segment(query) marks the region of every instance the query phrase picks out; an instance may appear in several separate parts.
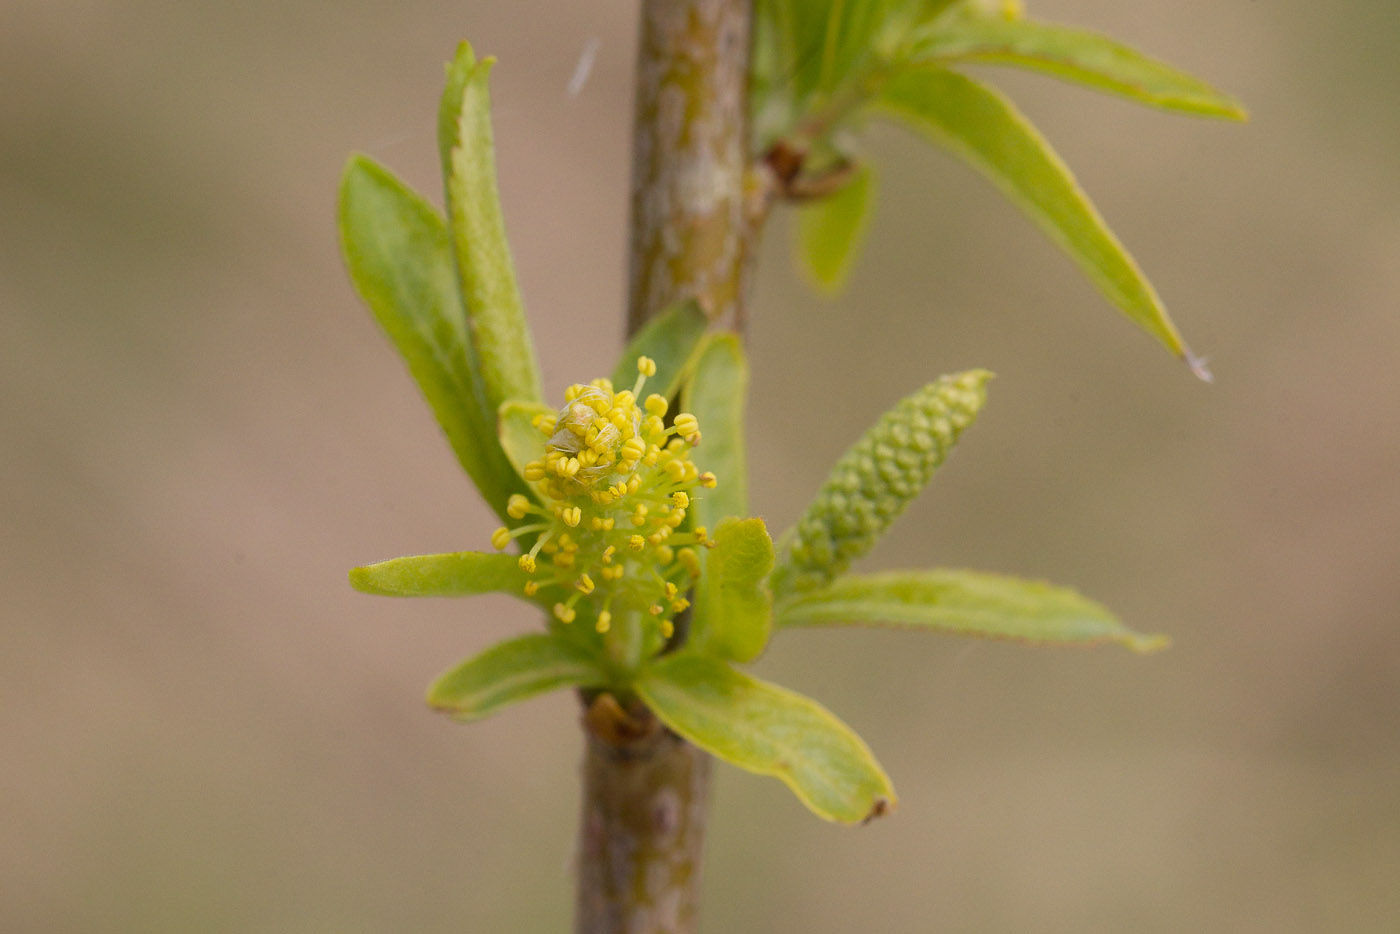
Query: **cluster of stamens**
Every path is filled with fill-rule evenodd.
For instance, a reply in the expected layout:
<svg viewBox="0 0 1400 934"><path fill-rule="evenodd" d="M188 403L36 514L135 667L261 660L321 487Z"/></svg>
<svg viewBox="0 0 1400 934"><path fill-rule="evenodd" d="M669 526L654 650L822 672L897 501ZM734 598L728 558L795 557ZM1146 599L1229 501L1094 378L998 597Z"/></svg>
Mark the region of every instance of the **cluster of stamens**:
<svg viewBox="0 0 1400 934"><path fill-rule="evenodd" d="M517 493L506 506L510 519L529 520L512 528L501 527L492 535L492 545L501 550L520 537L535 536L532 546L519 559L520 567L531 576L524 589L530 597L551 586L567 592L552 609L559 622L572 624L582 611L600 634L611 629L615 613L634 613L655 619L661 636L669 638L674 630L673 617L690 605L684 596L701 572L696 547L710 544L705 527L687 525L687 511L699 488L715 487L714 474L700 472L690 458L690 449L701 441L696 416L681 412L667 425L668 400L656 393L639 402L646 380L657 371L651 358L639 357L637 382L629 389L615 390L610 380L602 378L569 387L558 415L539 415L534 422L544 439L544 456L524 465L523 474L539 501Z"/></svg>

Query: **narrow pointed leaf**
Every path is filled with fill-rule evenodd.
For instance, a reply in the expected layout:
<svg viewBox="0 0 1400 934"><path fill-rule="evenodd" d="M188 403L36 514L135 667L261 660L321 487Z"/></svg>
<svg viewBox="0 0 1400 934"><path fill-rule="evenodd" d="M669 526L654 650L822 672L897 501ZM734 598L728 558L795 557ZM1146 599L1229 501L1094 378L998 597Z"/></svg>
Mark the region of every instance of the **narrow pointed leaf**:
<svg viewBox="0 0 1400 934"><path fill-rule="evenodd" d="M757 518L725 520L714 533L715 546L707 551L703 573L696 587L696 603L691 632L691 644L695 651L739 662L750 662L762 652L768 641L772 623L772 599L765 582L774 562L773 546L763 521Z"/></svg>
<svg viewBox="0 0 1400 934"><path fill-rule="evenodd" d="M873 174L868 166L861 165L855 172L849 182L834 194L803 206L800 210L798 232L799 259L804 270L815 285L824 292L833 293L840 290L845 284L866 237L872 212L875 188Z"/></svg>
<svg viewBox="0 0 1400 934"><path fill-rule="evenodd" d="M439 141L444 163L448 209L448 221L463 296L488 404L492 413L506 400L540 401L542 396L540 376L506 238L498 192L487 78L495 59L477 61L470 46L463 42L448 69L448 79L439 114Z"/></svg>
<svg viewBox="0 0 1400 934"><path fill-rule="evenodd" d="M1007 65L1030 69L1122 96L1144 104L1180 113L1244 121L1248 116L1239 102L1194 77L1097 32L1030 20L976 17L960 17L940 24L916 45L914 61L965 62Z"/></svg>
<svg viewBox="0 0 1400 934"><path fill-rule="evenodd" d="M523 477L525 464L544 457L546 436L534 424L535 418L543 414L553 420L556 411L541 403L512 400L501 405L498 417L498 426L500 442L516 472Z"/></svg>
<svg viewBox="0 0 1400 934"><path fill-rule="evenodd" d="M1068 588L1000 575L969 571L940 569L843 576L822 589L804 594L777 607L778 626L881 625L1037 643L1085 645L1113 641L1141 654L1167 647L1170 640L1162 635L1144 635L1130 630L1108 609Z"/></svg>
<svg viewBox="0 0 1400 934"><path fill-rule="evenodd" d="M818 703L799 694L740 673L723 662L687 653L667 656L643 671L635 687L641 697L668 727L703 750L748 771L780 778L818 817L853 824L887 812L896 801L892 785L864 742L848 727Z"/></svg>
<svg viewBox="0 0 1400 934"><path fill-rule="evenodd" d="M1027 119L1000 93L961 75L934 67L901 72L882 90L877 107L946 148L986 175L1009 199L1070 255L1102 292L1131 319L1179 357L1193 359L1157 295L1129 253L1117 239L1077 183L1069 169Z"/></svg>
<svg viewBox="0 0 1400 934"><path fill-rule="evenodd" d="M351 157L343 174L339 197L339 227L343 253L355 287L408 366L457 457L489 505L503 516L507 496L524 489L496 440L495 410L486 406L456 282L448 234L441 218L418 196L388 170L362 154Z"/></svg>
<svg viewBox="0 0 1400 934"><path fill-rule="evenodd" d="M714 334L705 341L690 377L682 388L681 408L697 416L703 438L691 456L700 469L714 473L719 481L715 488L697 490L690 514L694 525L704 526L713 531L722 518L747 516L747 473L744 431L749 369L740 341L735 334Z"/></svg>
<svg viewBox="0 0 1400 934"><path fill-rule="evenodd" d="M637 361L640 356L650 357L656 364L656 375L647 380L645 392L659 394L668 399L674 398L688 367L699 349L709 320L700 305L693 300L686 300L672 305L650 320L632 339L623 353L612 375L613 386L618 390L630 388L638 377Z"/></svg>
<svg viewBox="0 0 1400 934"><path fill-rule="evenodd" d="M353 588L366 593L389 596L444 596L454 597L503 592L522 597L524 584L530 578L518 566L516 556L468 551L456 553L406 556L352 569L348 575Z"/></svg>
<svg viewBox="0 0 1400 934"><path fill-rule="evenodd" d="M533 634L501 643L445 672L429 686L427 700L430 706L463 721L480 719L506 706L555 689L606 685L610 679L596 660L580 647L548 634Z"/></svg>
<svg viewBox="0 0 1400 934"><path fill-rule="evenodd" d="M864 555L926 486L957 443L963 431L974 422L986 398L986 383L993 375L982 369L942 377L907 396L890 409L840 458L814 499L794 526L781 537L777 565L770 585L780 600L788 593L820 587L845 570L852 561Z"/></svg>

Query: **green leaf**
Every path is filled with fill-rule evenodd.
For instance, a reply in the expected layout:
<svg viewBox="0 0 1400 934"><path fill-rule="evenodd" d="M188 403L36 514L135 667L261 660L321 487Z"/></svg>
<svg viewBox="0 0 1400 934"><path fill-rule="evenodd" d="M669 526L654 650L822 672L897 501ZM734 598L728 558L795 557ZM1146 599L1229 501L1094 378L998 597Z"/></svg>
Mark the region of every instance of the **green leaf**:
<svg viewBox="0 0 1400 934"><path fill-rule="evenodd" d="M993 574L959 570L895 571L839 578L825 588L807 593L778 606L777 625L795 626L880 624L1026 642L1082 645L1114 641L1140 654L1165 648L1171 640L1161 635L1142 635L1127 628L1110 610L1068 588Z"/></svg>
<svg viewBox="0 0 1400 934"><path fill-rule="evenodd" d="M1180 358L1193 360L1153 288L1078 185L1067 166L1024 116L1001 94L964 76L945 70L930 68L901 72L883 89L876 106L949 150L986 175L1003 193L1076 261L1095 284L1123 312Z"/></svg>
<svg viewBox="0 0 1400 934"><path fill-rule="evenodd" d="M449 224L461 287L489 407L493 413L506 400L541 401L542 394L539 370L518 289L498 196L488 85L493 58L477 61L469 44L462 42L448 70L447 86L439 110L439 142L444 164Z"/></svg>
<svg viewBox="0 0 1400 934"><path fill-rule="evenodd" d="M764 583L774 564L774 548L763 521L757 518L725 520L714 533L714 547L706 551L705 568L696 588L696 603L689 644L697 652L741 662L751 661L762 652L768 641L772 623L772 597Z"/></svg>
<svg viewBox="0 0 1400 934"><path fill-rule="evenodd" d="M669 400L674 397L688 366L696 354L709 321L700 305L695 300L684 300L671 306L652 318L630 341L612 375L613 386L618 390L630 388L638 377L637 359L645 355L656 362L657 376L647 379L647 393L656 392Z"/></svg>
<svg viewBox="0 0 1400 934"><path fill-rule="evenodd" d="M356 589L366 593L389 596L440 596L459 597L495 592L504 592L523 598L523 587L529 576L517 566L517 558L509 554L465 552L401 557L353 569L349 573L350 584Z"/></svg>
<svg viewBox="0 0 1400 934"><path fill-rule="evenodd" d="M914 61L964 62L1007 65L1026 68L1123 96L1143 104L1187 114L1236 120L1248 119L1240 103L1194 77L1097 32L1030 20L963 16L941 23L915 45Z"/></svg>
<svg viewBox="0 0 1400 934"><path fill-rule="evenodd" d="M974 422L986 398L986 383L993 375L984 370L972 370L942 377L909 395L886 412L837 462L821 489L795 525L781 536L778 562L770 584L780 600L788 591L812 589L824 585L868 551L930 481L956 445L963 431Z"/></svg>
<svg viewBox="0 0 1400 934"><path fill-rule="evenodd" d="M798 232L799 261L812 282L823 292L834 293L840 290L847 281L851 267L864 242L871 218L874 196L874 177L868 166L860 166L846 184L833 195L809 203L800 208Z"/></svg>
<svg viewBox="0 0 1400 934"><path fill-rule="evenodd" d="M495 409L487 407L461 305L446 229L439 215L388 170L366 156L357 155L350 158L342 178L339 196L339 227L342 250L355 287L408 366L457 457L489 505L502 517L509 494L524 490L496 440Z"/></svg>
<svg viewBox="0 0 1400 934"><path fill-rule="evenodd" d="M814 700L750 677L717 660L684 652L664 657L643 670L634 688L667 727L702 749L747 771L779 778L819 817L853 824L884 813L896 803L892 785L864 742L849 728Z"/></svg>
<svg viewBox="0 0 1400 934"><path fill-rule="evenodd" d="M719 480L716 488L698 490L689 514L694 524L713 530L722 518L747 516L747 474L744 432L744 421L748 383L748 369L741 343L735 334L712 334L704 343L689 379L682 388L681 407L697 417L703 439L691 456L699 468L714 473Z"/></svg>
<svg viewBox="0 0 1400 934"><path fill-rule="evenodd" d="M427 694L427 704L459 720L468 721L483 718L510 704L559 688L607 685L611 679L598 662L581 647L547 634L532 634L501 643L445 672L430 685Z"/></svg>
<svg viewBox="0 0 1400 934"><path fill-rule="evenodd" d="M533 423L538 415L547 415L552 423L557 413L553 409L541 403L510 400L500 406L498 428L501 445L516 472L523 477L525 465L531 461L542 459L545 453L545 437Z"/></svg>

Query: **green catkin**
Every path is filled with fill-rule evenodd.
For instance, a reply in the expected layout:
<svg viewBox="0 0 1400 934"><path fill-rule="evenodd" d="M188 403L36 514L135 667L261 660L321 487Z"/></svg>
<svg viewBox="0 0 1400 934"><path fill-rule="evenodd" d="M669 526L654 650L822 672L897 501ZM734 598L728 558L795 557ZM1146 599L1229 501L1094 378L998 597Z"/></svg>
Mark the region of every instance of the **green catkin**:
<svg viewBox="0 0 1400 934"><path fill-rule="evenodd" d="M809 508L785 538L773 582L774 591L801 591L823 586L866 552L921 491L950 452L963 430L973 423L986 398L985 385L993 374L981 369L941 377L895 404L837 463Z"/></svg>

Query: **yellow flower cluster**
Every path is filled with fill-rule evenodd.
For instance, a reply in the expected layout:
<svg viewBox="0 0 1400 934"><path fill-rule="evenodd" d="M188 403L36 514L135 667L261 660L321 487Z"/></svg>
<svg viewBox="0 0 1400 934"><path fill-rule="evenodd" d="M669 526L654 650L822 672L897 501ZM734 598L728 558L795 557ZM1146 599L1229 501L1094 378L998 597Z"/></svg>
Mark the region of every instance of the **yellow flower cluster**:
<svg viewBox="0 0 1400 934"><path fill-rule="evenodd" d="M647 379L657 371L651 358L639 357L637 382L629 389L616 390L606 377L569 387L557 416L541 415L534 422L544 438L544 456L526 464L522 474L539 496L539 503L519 493L511 498L506 512L513 519L535 521L495 531L491 543L501 550L519 536L539 533L532 546L518 561L531 578L524 589L531 596L550 586L568 591L552 609L557 620L570 624L583 613L599 633L607 632L619 612L655 619L661 636L669 638L674 630L673 617L689 605L684 595L701 572L695 547L710 544L704 527L687 528L687 512L698 488L715 487L716 477L699 471L690 458L690 449L701 441L700 425L693 414L678 413L667 427L668 400L656 393L639 400Z"/></svg>

